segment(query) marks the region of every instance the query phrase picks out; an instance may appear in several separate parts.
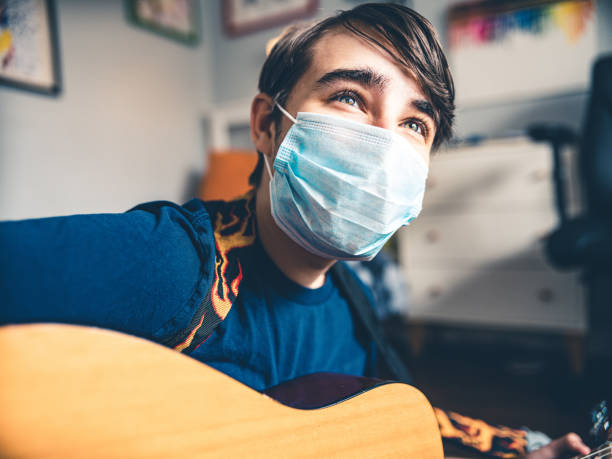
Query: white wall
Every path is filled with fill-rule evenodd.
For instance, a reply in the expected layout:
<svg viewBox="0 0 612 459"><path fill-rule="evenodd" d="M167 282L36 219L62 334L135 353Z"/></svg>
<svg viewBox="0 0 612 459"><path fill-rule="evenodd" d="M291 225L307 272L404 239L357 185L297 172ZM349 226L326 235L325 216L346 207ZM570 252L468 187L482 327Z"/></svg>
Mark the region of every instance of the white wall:
<svg viewBox="0 0 612 459"><path fill-rule="evenodd" d="M208 102L210 78L208 40L205 35L201 46L190 48L129 24L124 17L123 0L57 0L64 91L59 98L46 97L0 86L0 219L12 219L87 212L118 212L144 201L159 199L181 201L184 197L187 176L192 171L201 169L204 162L204 142L200 119L201 107Z"/></svg>

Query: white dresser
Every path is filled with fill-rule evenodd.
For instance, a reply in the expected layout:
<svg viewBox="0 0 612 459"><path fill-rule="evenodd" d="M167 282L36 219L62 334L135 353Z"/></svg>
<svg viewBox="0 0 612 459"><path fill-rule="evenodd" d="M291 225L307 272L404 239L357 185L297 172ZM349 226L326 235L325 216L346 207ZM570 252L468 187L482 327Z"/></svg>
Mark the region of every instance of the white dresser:
<svg viewBox="0 0 612 459"><path fill-rule="evenodd" d="M410 299L406 313L412 323L436 323L564 332L571 337L580 337L585 333L587 324L583 289L576 273L561 273L552 269L544 259L542 238L557 226L557 217L554 205L554 191L551 177L552 155L549 146L520 139L490 142L474 147L448 149L432 155L427 189L422 213L412 224L400 231L398 240L400 261L410 289ZM572 203L579 202L573 191L569 196ZM572 161L572 152L566 152L565 161ZM571 188L575 190L575 180L570 179Z"/></svg>

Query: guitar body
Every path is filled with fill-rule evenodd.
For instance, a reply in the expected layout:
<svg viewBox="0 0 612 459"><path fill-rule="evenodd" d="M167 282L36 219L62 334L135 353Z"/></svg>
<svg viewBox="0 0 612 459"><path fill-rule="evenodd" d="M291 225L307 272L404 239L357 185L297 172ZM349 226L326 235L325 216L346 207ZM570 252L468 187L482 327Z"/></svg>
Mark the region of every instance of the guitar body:
<svg viewBox="0 0 612 459"><path fill-rule="evenodd" d="M86 457L90 458L139 457L377 457L443 458L442 444L435 415L425 397L413 387L397 383L368 382L364 377L351 383L345 375L334 383L333 377L326 384L324 375L307 377L273 389L267 395L259 393L221 373L184 355L148 341L108 330L55 324L0 326L0 457ZM297 395L296 405L321 408L299 409L279 403L272 396L291 404L290 397ZM348 387L347 394L331 403L330 394L341 392ZM323 400L319 403L312 399L320 392Z"/></svg>

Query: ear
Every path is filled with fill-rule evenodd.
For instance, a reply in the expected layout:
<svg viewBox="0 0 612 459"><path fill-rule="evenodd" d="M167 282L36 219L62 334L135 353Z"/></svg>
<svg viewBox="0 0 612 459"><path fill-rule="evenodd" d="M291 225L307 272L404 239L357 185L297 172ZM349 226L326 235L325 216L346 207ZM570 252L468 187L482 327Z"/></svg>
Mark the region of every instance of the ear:
<svg viewBox="0 0 612 459"><path fill-rule="evenodd" d="M254 144L258 152L266 155L271 159L274 153L274 142L276 127L271 117L274 107L274 103L271 97L260 92L253 100L251 107L250 125L251 137Z"/></svg>

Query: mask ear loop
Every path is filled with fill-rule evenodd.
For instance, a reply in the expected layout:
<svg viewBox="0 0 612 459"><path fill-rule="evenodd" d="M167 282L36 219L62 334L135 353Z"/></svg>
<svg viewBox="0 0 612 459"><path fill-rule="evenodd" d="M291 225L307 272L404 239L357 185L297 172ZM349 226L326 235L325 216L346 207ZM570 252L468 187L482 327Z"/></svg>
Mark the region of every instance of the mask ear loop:
<svg viewBox="0 0 612 459"><path fill-rule="evenodd" d="M282 113L286 116L295 124L297 124L297 120L287 111L275 100L274 101L275 105L277 106Z"/></svg>
<svg viewBox="0 0 612 459"><path fill-rule="evenodd" d="M266 155L262 153L262 154L264 158L264 162L268 173L271 180L272 180L272 174L270 166L268 160L267 155Z"/></svg>
<svg viewBox="0 0 612 459"><path fill-rule="evenodd" d="M275 100L274 101L275 105L277 106L282 113L286 116L295 124L297 123L297 120L287 111ZM267 155L266 155L262 153L264 157L264 160L267 171L269 175L270 179L272 179L272 175L271 168L268 161Z"/></svg>

